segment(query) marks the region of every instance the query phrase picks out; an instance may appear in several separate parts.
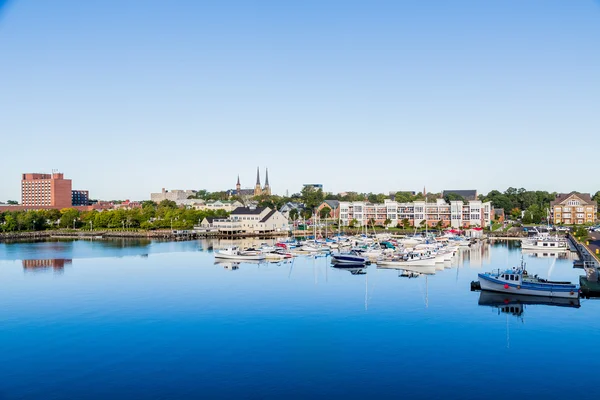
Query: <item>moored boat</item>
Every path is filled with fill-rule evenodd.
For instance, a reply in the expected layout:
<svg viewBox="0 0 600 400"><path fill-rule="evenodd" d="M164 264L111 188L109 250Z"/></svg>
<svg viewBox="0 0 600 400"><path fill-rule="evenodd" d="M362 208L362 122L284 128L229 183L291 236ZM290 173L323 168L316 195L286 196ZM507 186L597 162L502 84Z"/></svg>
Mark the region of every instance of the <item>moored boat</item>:
<svg viewBox="0 0 600 400"><path fill-rule="evenodd" d="M523 295L569 298L579 298L579 285L568 282L549 281L535 276L528 275L523 263L520 267L516 267L512 269L500 270L496 270L491 272L478 274L479 281L482 290Z"/></svg>
<svg viewBox="0 0 600 400"><path fill-rule="evenodd" d="M218 259L244 260L254 260L259 261L265 259L265 255L258 251L250 250L252 251L243 251L236 247L230 247L223 250L216 250L214 253L215 258Z"/></svg>

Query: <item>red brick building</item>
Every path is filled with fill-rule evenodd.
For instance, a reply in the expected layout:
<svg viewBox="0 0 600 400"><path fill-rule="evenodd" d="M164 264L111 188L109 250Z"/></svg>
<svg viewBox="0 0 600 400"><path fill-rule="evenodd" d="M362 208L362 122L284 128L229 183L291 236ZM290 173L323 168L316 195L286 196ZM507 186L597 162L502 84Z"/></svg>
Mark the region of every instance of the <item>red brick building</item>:
<svg viewBox="0 0 600 400"><path fill-rule="evenodd" d="M21 188L21 205L25 207L41 207L68 208L72 206L72 183L70 179L64 179L64 175L60 173L45 174L39 173L26 173L22 175Z"/></svg>

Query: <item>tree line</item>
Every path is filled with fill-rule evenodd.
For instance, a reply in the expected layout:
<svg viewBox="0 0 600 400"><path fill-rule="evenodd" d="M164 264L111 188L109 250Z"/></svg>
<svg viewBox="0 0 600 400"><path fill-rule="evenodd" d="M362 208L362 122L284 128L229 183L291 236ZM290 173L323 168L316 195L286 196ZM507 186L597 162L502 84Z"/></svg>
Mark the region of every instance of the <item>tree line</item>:
<svg viewBox="0 0 600 400"><path fill-rule="evenodd" d="M206 217L227 217L228 213L222 210L197 210L178 207L173 201L165 200L158 204L151 201L144 201L141 208L98 211L94 210L81 212L72 208L68 208L60 210L10 211L0 213L0 232L37 231L60 228L83 229L143 229L147 230L162 229L191 229Z"/></svg>

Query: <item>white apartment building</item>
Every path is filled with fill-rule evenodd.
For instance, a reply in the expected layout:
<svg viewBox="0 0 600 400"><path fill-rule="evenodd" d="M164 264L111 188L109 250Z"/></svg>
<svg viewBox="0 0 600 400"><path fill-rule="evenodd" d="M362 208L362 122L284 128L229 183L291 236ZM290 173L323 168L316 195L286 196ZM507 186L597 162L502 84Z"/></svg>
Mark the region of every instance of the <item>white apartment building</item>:
<svg viewBox="0 0 600 400"><path fill-rule="evenodd" d="M443 199L437 199L436 202L417 201L410 203L400 203L387 199L383 204L376 204L365 202L340 202L340 212L339 217L341 224L347 226L354 220L357 226L363 226L372 220L378 225L384 225L387 219L390 226L394 226L407 220L411 226L421 226L425 223L432 227L437 225L441 221L444 227L462 228L490 226L493 215L493 210L491 202L483 202L476 200L465 203L461 201L453 201L449 204Z"/></svg>

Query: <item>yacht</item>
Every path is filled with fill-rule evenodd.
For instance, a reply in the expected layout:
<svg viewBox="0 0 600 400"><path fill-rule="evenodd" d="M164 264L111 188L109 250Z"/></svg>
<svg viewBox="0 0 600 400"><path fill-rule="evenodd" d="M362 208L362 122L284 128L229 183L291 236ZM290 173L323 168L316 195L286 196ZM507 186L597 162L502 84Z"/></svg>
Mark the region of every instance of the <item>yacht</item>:
<svg viewBox="0 0 600 400"><path fill-rule="evenodd" d="M568 244L565 238L561 238L557 236L553 237L549 236L538 236L536 237L522 240L521 248L524 250L542 250L565 251L568 249Z"/></svg>

